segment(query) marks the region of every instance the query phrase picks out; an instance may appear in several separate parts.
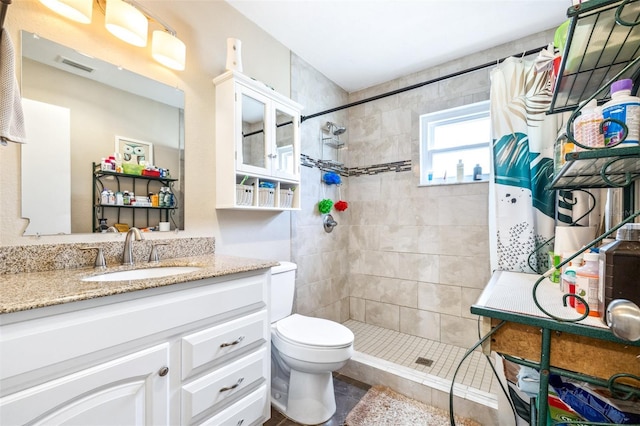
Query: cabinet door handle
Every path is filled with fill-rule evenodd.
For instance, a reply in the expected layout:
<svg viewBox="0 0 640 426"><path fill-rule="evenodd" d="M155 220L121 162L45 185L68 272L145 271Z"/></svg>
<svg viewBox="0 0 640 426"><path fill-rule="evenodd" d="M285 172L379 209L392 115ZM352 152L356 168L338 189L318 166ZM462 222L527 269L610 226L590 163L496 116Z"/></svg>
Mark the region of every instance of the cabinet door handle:
<svg viewBox="0 0 640 426"><path fill-rule="evenodd" d="M244 420L245 419L240 419L242 420L239 420L236 426L241 426L243 424Z"/></svg>
<svg viewBox="0 0 640 426"><path fill-rule="evenodd" d="M240 343L244 340L245 337L244 336L240 336L239 338L232 342L228 343L224 343L220 344L220 348L223 348L236 345Z"/></svg>
<svg viewBox="0 0 640 426"><path fill-rule="evenodd" d="M238 387L243 382L244 378L242 376L234 385L226 387L221 388L219 391L220 392L224 392L232 390Z"/></svg>
<svg viewBox="0 0 640 426"><path fill-rule="evenodd" d="M169 368L167 367L162 367L159 371L158 375L159 374L162 377L166 376L168 374L169 370Z"/></svg>

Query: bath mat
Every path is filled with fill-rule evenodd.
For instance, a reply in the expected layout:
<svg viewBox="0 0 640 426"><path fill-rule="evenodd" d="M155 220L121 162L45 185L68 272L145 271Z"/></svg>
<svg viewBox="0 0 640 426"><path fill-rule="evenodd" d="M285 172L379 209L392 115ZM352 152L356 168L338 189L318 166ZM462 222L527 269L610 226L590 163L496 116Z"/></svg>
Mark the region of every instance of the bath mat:
<svg viewBox="0 0 640 426"><path fill-rule="evenodd" d="M439 426L450 426L449 414L444 410L433 407L407 397L396 392L385 386L373 386L347 416L344 426L414 426L418 425ZM480 426L480 424L472 420L455 416L456 425L465 426Z"/></svg>

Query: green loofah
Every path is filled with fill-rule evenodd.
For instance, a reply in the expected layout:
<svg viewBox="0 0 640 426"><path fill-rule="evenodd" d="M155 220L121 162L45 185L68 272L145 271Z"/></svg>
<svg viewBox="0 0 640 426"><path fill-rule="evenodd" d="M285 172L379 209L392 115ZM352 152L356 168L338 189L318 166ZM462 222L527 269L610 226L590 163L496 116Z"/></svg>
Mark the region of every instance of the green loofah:
<svg viewBox="0 0 640 426"><path fill-rule="evenodd" d="M320 213L325 214L329 213L333 205L333 201L330 199L324 199L319 202L318 206Z"/></svg>

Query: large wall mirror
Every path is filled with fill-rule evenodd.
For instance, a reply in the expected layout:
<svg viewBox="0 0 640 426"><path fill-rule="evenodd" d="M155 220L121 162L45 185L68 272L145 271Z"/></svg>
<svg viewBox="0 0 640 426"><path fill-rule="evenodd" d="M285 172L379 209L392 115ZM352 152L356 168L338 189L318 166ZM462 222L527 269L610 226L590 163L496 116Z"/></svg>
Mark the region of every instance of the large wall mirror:
<svg viewBox="0 0 640 426"><path fill-rule="evenodd" d="M43 235L87 233L99 231L95 226L102 218L109 225L123 223L140 227L167 220L166 213L155 209L123 208L96 208L96 189L93 166L121 149L118 140L140 142L147 156L151 156L156 167L170 170L176 209L170 211L171 229L184 229L184 92L95 58L88 52L83 53L22 30L22 93L27 133L29 142L22 147L22 215L30 220L24 235ZM157 192L161 183L151 180L151 186L136 181L136 195L147 196L149 192ZM123 179L119 182L116 176L107 176L106 187L114 190L120 182L123 188L129 184Z"/></svg>

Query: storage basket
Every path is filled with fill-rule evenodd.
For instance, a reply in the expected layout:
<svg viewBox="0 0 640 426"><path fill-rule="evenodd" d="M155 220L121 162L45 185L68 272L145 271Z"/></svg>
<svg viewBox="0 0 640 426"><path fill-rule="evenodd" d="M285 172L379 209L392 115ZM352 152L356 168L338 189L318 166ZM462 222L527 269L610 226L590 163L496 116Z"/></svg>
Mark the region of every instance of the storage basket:
<svg viewBox="0 0 640 426"><path fill-rule="evenodd" d="M282 189L279 191L280 199L280 207L285 208L291 208L293 204L294 193L293 190L289 189Z"/></svg>
<svg viewBox="0 0 640 426"><path fill-rule="evenodd" d="M248 185L236 184L236 204L242 206L249 206L253 204L253 185Z"/></svg>
<svg viewBox="0 0 640 426"><path fill-rule="evenodd" d="M275 188L259 188L259 198L258 202L260 207L275 207Z"/></svg>

